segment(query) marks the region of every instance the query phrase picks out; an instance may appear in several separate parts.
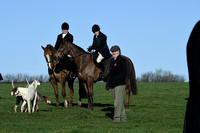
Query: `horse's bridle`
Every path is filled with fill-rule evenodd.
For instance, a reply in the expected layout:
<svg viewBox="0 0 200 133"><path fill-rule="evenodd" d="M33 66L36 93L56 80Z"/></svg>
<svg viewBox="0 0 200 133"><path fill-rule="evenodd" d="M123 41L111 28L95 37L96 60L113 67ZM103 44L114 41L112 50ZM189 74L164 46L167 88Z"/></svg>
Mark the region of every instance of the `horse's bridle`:
<svg viewBox="0 0 200 133"><path fill-rule="evenodd" d="M63 57L64 55L64 53L65 47L61 50L56 51L56 55L57 55L55 58L56 62L61 60L62 58L61 59L58 55L58 53L62 53ZM67 52L68 52L68 51L67 50Z"/></svg>
<svg viewBox="0 0 200 133"><path fill-rule="evenodd" d="M53 62L53 60L52 60L48 61L46 62L49 63Z"/></svg>

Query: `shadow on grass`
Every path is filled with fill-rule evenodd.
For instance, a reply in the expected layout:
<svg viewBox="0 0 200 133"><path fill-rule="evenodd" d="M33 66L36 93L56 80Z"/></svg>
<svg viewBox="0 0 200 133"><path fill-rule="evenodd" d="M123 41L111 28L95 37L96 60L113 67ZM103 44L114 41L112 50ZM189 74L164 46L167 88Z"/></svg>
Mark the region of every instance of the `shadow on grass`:
<svg viewBox="0 0 200 133"><path fill-rule="evenodd" d="M114 108L112 107L106 107L108 108L103 108L102 111L107 112L109 112L105 114L105 117L110 117L108 118L113 119L114 113Z"/></svg>
<svg viewBox="0 0 200 133"><path fill-rule="evenodd" d="M98 103L94 103L94 107L102 107L101 111L106 112L105 115L105 117L110 117L108 118L113 119L114 113L114 111L113 104L106 104ZM86 108L87 109L88 108L88 104L84 103L81 105L81 108ZM53 104L49 104L47 105L52 106L56 107L56 103L51 103ZM50 112L53 110L39 110L42 111L46 112ZM64 106L64 101L62 104L61 102L59 106L65 107ZM76 103L75 103L71 106L77 106L78 108L78 104Z"/></svg>
<svg viewBox="0 0 200 133"><path fill-rule="evenodd" d="M113 104L106 104L98 103L94 103L94 107L102 107L113 106ZM84 103L82 103L81 107L86 108L88 107L88 104ZM55 106L56 108L56 103L53 103L48 105L52 106ZM59 107L60 106L64 107L64 102L60 103ZM72 107L73 106L78 106L78 104L77 103L73 103Z"/></svg>

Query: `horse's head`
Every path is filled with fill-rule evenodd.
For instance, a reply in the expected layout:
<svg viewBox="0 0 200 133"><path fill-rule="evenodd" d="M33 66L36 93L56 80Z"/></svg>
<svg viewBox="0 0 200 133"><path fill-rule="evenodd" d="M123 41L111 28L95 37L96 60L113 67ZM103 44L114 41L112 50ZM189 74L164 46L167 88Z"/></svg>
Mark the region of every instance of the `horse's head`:
<svg viewBox="0 0 200 133"><path fill-rule="evenodd" d="M67 47L67 40L66 42L63 38L63 45L62 43L57 51L57 54L56 55L57 59L63 59L65 55L68 55L69 53L69 51Z"/></svg>
<svg viewBox="0 0 200 133"><path fill-rule="evenodd" d="M44 51L44 56L46 60L47 64L48 62L48 67L51 69L53 69L55 65L54 66L55 62L55 55L56 51L52 45L49 44L45 47L41 46Z"/></svg>

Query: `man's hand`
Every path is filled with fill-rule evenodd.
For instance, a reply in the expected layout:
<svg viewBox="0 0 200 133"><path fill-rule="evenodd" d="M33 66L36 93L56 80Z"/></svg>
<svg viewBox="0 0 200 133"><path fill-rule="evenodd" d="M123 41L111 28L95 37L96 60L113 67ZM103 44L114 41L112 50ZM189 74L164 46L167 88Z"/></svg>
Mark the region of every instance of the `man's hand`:
<svg viewBox="0 0 200 133"><path fill-rule="evenodd" d="M92 49L91 50L91 46L90 47L89 45L88 50L90 53Z"/></svg>

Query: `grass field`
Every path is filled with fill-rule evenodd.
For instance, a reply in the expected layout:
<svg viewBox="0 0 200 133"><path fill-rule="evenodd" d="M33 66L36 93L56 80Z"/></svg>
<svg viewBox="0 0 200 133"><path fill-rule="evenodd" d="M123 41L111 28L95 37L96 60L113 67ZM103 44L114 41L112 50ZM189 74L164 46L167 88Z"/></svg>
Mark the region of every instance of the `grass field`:
<svg viewBox="0 0 200 133"><path fill-rule="evenodd" d="M185 114L186 105L187 101L184 99L188 97L189 89L188 83L138 83L138 95L136 96L131 95L130 105L129 109L126 109L126 113L128 121L121 123L113 123L112 118L113 103L111 90L107 91L104 89L105 83L96 83L94 87L94 110L87 110L87 99L82 100L83 105L82 109L77 107L78 97L78 83L74 84L75 92L73 103L74 103L73 107L66 109L62 106L63 100L61 93L61 88L59 88L59 95L61 106L57 107L53 105L49 105L43 102L39 102L39 112L28 114L30 113L20 113L20 107L18 107L18 111L16 114L13 109L15 102L15 96L10 96L11 89L11 84L4 84L0 83L0 132L37 132L46 133L44 132L82 133L82 132L89 133L117 133L115 132L124 133L180 133L182 132ZM38 92L44 95L49 96L52 102L55 103L55 98L53 89L50 83L45 83L37 87ZM69 102L69 89L67 89L67 99ZM15 84L15 86L25 86L25 84Z"/></svg>

